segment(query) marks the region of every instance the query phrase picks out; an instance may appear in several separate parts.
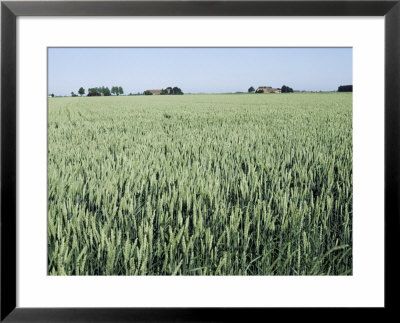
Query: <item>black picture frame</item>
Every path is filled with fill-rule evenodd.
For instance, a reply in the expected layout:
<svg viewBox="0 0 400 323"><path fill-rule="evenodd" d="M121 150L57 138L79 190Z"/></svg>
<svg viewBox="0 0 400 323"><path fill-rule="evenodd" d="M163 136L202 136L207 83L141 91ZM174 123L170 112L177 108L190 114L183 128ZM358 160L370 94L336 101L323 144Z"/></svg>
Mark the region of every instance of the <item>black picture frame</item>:
<svg viewBox="0 0 400 323"><path fill-rule="evenodd" d="M400 174L400 0L360 1L274 1L263 0L259 1L101 1L96 3L85 1L28 1L2 1L1 6L1 237L0 322L191 322L252 321L267 320L272 313L280 315L287 311L311 319L325 319L327 314L332 318L343 319L340 309L346 313L363 310L369 317L384 320L383 315L393 314L397 309L396 295L399 285L397 261L398 255L400 220L399 216L400 200L399 188ZM76 308L16 308L17 291L16 280L17 267L16 262L16 134L16 20L18 16L384 16L385 22L385 141L384 145L385 173L385 308L353 309L247 308Z"/></svg>

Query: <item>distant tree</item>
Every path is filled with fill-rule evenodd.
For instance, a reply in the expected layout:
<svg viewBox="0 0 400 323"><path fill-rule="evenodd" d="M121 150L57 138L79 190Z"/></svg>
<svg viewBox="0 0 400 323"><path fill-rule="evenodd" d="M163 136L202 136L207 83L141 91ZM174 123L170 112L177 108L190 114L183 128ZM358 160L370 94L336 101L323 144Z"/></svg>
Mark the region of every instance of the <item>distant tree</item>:
<svg viewBox="0 0 400 323"><path fill-rule="evenodd" d="M71 96L73 97L77 97L78 95L73 92L71 92Z"/></svg>
<svg viewBox="0 0 400 323"><path fill-rule="evenodd" d="M167 87L166 89L162 89L160 94L163 95L182 95L184 94L180 88L175 86L176 87Z"/></svg>
<svg viewBox="0 0 400 323"><path fill-rule="evenodd" d="M111 91L111 93L117 95L117 96L121 94L124 94L123 88L120 86L112 86Z"/></svg>
<svg viewBox="0 0 400 323"><path fill-rule="evenodd" d="M281 88L281 93L292 93L293 91L293 89L285 85L284 84Z"/></svg>
<svg viewBox="0 0 400 323"><path fill-rule="evenodd" d="M51 94L51 97L54 97L54 94Z"/></svg>
<svg viewBox="0 0 400 323"><path fill-rule="evenodd" d="M153 95L153 93L151 91L147 90L142 93L145 95Z"/></svg>
<svg viewBox="0 0 400 323"><path fill-rule="evenodd" d="M106 96L111 96L111 93L109 88L107 87L103 87L102 90L103 95Z"/></svg>
<svg viewBox="0 0 400 323"><path fill-rule="evenodd" d="M338 92L353 92L353 86L351 85L342 85L338 87Z"/></svg>
<svg viewBox="0 0 400 323"><path fill-rule="evenodd" d="M253 86L252 86L248 89L248 93L252 93L256 91L255 90Z"/></svg>
<svg viewBox="0 0 400 323"><path fill-rule="evenodd" d="M101 94L99 88L95 87L96 88L90 88L89 87L87 96L100 96Z"/></svg>
<svg viewBox="0 0 400 323"><path fill-rule="evenodd" d="M80 95L81 96L85 94L85 91L83 87L81 87L78 91L78 92Z"/></svg>
<svg viewBox="0 0 400 323"><path fill-rule="evenodd" d="M183 95L183 94L182 90L178 87L175 86L172 90L173 93L171 94L178 95Z"/></svg>
<svg viewBox="0 0 400 323"><path fill-rule="evenodd" d="M112 94L118 95L118 87L116 86L112 86L111 91Z"/></svg>

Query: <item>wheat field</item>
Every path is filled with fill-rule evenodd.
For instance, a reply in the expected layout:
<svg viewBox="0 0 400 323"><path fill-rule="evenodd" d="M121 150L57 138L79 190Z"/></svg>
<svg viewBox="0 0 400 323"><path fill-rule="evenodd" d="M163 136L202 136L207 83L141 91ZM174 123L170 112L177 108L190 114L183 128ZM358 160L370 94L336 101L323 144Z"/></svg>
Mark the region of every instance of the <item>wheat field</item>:
<svg viewBox="0 0 400 323"><path fill-rule="evenodd" d="M48 98L48 275L352 275L352 93L294 93L290 94L243 94Z"/></svg>

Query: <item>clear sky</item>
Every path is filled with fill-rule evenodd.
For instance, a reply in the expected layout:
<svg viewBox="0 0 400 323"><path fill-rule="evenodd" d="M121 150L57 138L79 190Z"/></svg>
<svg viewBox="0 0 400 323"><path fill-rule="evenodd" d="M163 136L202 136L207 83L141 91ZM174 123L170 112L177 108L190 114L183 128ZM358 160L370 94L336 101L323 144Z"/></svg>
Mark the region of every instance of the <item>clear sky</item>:
<svg viewBox="0 0 400 323"><path fill-rule="evenodd" d="M255 88L262 86L280 87L286 85L296 90L319 90L326 91L337 90L338 86L352 84L352 48L347 48L48 48L48 92L57 95L69 95L72 91L76 93L80 87L84 87L87 95L87 88L102 86L122 86L125 94L141 92L147 89L157 89L176 86L180 87L184 93L213 93L245 91L251 86Z"/></svg>

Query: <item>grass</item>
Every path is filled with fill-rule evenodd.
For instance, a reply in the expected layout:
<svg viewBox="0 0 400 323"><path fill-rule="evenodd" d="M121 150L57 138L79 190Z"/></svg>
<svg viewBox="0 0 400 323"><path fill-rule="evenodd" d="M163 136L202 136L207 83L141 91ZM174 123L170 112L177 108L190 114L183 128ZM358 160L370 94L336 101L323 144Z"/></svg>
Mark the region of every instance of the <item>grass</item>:
<svg viewBox="0 0 400 323"><path fill-rule="evenodd" d="M50 275L352 275L352 95L348 93L329 94L210 95L106 97L49 98L48 115L48 271Z"/></svg>

